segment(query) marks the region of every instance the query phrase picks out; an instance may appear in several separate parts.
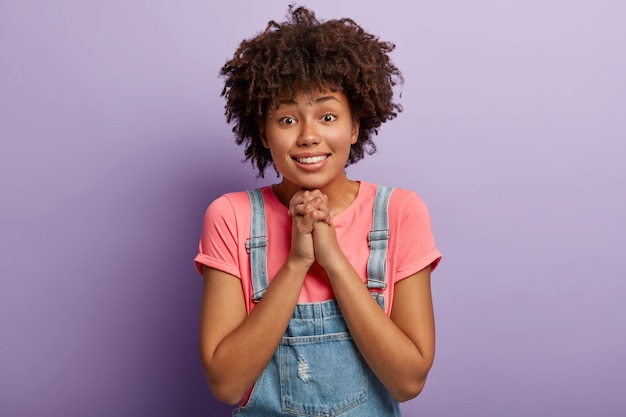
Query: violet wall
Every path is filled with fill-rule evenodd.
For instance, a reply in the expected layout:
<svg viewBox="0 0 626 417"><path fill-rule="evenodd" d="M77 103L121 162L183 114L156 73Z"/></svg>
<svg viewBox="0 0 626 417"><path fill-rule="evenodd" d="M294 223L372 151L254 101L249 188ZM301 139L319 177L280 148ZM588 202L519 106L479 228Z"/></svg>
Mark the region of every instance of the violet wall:
<svg viewBox="0 0 626 417"><path fill-rule="evenodd" d="M225 123L218 70L242 39L260 31L269 19L282 19L289 2L272 0L262 2L154 1L0 0L0 415L9 417L52 416L228 416L231 410L213 399L204 380L196 347L201 280L192 267L204 209L216 195L274 181L272 176L258 182ZM626 173L626 2L606 0L477 1L444 0L367 2L309 1L321 19L350 16L367 29L398 45L393 57L407 79L401 97L406 111L379 132L379 152L349 170L350 177L414 189L430 206L434 230L444 259L432 278L438 328L438 354L426 389L420 397L403 405L406 416L626 416L626 327L625 323Z"/></svg>

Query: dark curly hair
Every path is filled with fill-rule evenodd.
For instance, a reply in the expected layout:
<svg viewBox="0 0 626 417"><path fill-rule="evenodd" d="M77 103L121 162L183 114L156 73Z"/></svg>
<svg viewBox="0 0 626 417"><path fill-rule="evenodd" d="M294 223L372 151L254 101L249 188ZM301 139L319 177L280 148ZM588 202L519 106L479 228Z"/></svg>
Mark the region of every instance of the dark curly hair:
<svg viewBox="0 0 626 417"><path fill-rule="evenodd" d="M258 123L263 121L267 111L278 105L278 97L296 96L299 88L311 93L312 89L329 87L343 91L349 101L352 113L360 122L360 130L357 142L352 146L347 166L376 151L372 136L385 121L395 118L402 108L399 104L393 102L393 86L404 81L402 75L390 59L389 53L395 49L395 44L381 41L375 36L365 31L355 22L348 18L320 22L316 18L314 12L304 7L290 5L286 22L280 23L271 20L264 31L255 37L242 41L234 56L221 68L221 74L225 79L225 85L221 95L226 97L225 114L229 123L234 122L233 130L238 145L246 144L245 160L250 160L258 168L259 176L263 177L266 166L273 163L269 150L262 145Z"/></svg>

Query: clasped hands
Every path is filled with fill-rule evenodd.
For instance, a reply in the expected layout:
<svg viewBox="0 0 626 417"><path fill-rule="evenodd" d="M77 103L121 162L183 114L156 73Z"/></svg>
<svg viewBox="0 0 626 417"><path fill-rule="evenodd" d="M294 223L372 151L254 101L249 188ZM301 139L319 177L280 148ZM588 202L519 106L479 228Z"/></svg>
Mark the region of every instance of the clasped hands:
<svg viewBox="0 0 626 417"><path fill-rule="evenodd" d="M292 239L290 256L294 257L311 265L316 261L324 268L340 250L333 224L333 216L328 201L328 197L318 189L310 190L301 189L290 200L288 212L292 219Z"/></svg>

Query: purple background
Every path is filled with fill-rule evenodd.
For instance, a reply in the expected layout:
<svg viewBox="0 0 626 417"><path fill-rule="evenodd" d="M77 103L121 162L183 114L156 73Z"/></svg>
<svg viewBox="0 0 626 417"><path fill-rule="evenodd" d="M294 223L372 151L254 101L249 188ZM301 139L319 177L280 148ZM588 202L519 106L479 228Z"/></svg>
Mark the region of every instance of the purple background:
<svg viewBox="0 0 626 417"><path fill-rule="evenodd" d="M205 206L221 193L273 182L273 176L258 182L225 123L218 70L243 38L255 34L270 19L282 19L288 1L241 2L108 0L96 2L0 0L0 416L227 416L230 410L210 396L196 351L201 282L192 265ZM616 0L406 1L365 2L311 1L320 18L351 16L369 30L398 45L393 58L406 77L402 100L406 111L379 132L379 152L348 170L351 177L417 190L430 207L434 231L444 259L432 280L438 327L438 353L427 387L419 398L403 405L406 416L626 416L625 303L626 191L626 3Z"/></svg>

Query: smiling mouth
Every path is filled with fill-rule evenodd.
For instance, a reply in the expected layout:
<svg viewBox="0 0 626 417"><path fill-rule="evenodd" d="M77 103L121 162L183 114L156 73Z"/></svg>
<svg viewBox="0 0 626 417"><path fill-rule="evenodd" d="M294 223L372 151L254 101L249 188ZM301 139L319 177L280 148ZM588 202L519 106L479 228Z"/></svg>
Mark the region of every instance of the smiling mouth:
<svg viewBox="0 0 626 417"><path fill-rule="evenodd" d="M327 159L329 155L322 155L318 156L301 158L294 158L296 161L302 164L313 164L321 162Z"/></svg>

